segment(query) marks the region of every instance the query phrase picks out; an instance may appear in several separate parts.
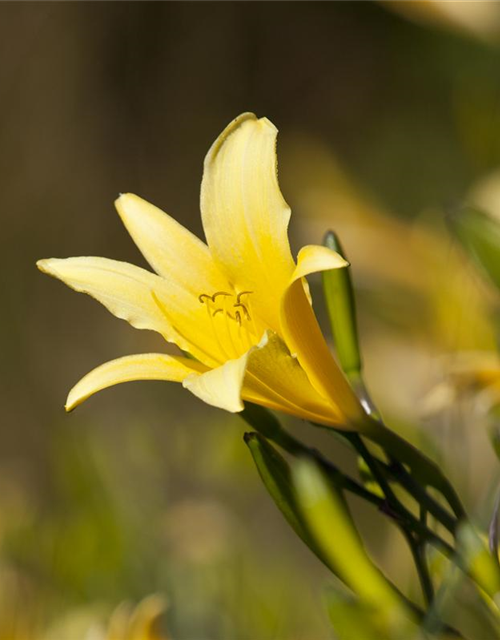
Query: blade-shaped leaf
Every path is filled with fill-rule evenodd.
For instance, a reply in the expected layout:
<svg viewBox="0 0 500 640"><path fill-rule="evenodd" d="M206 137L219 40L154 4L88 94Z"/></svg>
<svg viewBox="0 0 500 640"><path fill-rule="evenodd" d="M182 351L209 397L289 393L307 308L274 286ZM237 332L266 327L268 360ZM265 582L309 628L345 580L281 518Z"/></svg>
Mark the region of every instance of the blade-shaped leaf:
<svg viewBox="0 0 500 640"><path fill-rule="evenodd" d="M380 625L377 614L377 610L373 607L367 606L358 598L351 594L344 593L339 590L328 589L325 597L328 614L338 640L351 640L358 638L365 640L380 640L383 630Z"/></svg>
<svg viewBox="0 0 500 640"><path fill-rule="evenodd" d="M321 561L333 570L331 565L308 531L296 502L292 481L290 467L284 458L263 437L256 433L246 433L244 438L253 458L264 485L277 506L296 533Z"/></svg>
<svg viewBox="0 0 500 640"><path fill-rule="evenodd" d="M457 537L458 541L460 554L463 562L463 567L469 576L471 576L483 593L488 595L491 599L490 604L494 602L498 612L497 598L500 593L500 568L498 563L492 556L489 551L487 543L470 523L465 523L459 528Z"/></svg>
<svg viewBox="0 0 500 640"><path fill-rule="evenodd" d="M413 613L390 583L370 559L357 532L342 494L333 491L318 467L310 460L299 460L293 467L293 477L299 506L310 531L343 582L353 590L367 606L377 608L384 624L393 623L396 619L404 624L414 620Z"/></svg>

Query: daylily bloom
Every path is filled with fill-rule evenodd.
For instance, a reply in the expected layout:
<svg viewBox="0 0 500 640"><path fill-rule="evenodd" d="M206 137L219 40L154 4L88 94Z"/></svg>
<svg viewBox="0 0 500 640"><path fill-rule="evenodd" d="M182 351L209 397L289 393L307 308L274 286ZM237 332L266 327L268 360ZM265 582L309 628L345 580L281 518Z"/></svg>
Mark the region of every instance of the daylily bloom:
<svg viewBox="0 0 500 640"><path fill-rule="evenodd" d="M162 629L161 621L168 608L167 600L159 594L152 594L143 599L136 607L132 607L127 603L122 603L113 612L107 629L101 633L94 628L86 635L87 640L92 637L98 640L168 640L168 636Z"/></svg>
<svg viewBox="0 0 500 640"><path fill-rule="evenodd" d="M423 405L426 414L432 415L453 407L460 401L466 399L473 400L485 413L500 405L500 358L496 352L488 351L464 351L440 358L439 365L441 379L428 393L424 398Z"/></svg>
<svg viewBox="0 0 500 640"><path fill-rule="evenodd" d="M294 263L286 234L291 212L278 187L275 145L278 130L266 118L258 119L252 114L243 114L230 123L211 147L205 160L201 192L201 212L207 245L165 213L134 194L120 195L115 205L131 237L156 273L107 258L87 257L39 260L40 270L97 299L115 315L137 328L158 331L167 341L175 344L189 357L154 353L128 356L103 364L86 375L69 393L65 409L70 410L97 391L125 381L152 379L181 382L183 386L206 403L233 412L242 411L245 400L320 423L355 430L366 416L358 400L335 361L322 334L312 308L305 277L313 273L346 266L344 258L324 246L304 246Z"/></svg>

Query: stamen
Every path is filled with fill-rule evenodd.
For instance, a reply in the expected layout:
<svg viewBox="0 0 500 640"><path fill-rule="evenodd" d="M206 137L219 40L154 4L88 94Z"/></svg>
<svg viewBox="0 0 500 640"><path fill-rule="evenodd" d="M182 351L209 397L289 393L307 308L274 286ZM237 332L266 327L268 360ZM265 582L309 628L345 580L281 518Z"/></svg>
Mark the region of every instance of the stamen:
<svg viewBox="0 0 500 640"><path fill-rule="evenodd" d="M249 296L254 292L249 290L245 290L238 293L236 297L237 303L233 306L237 307L241 307L243 311L246 320L251 322L251 327L245 325L245 335L248 345L251 346L258 338L256 325L253 317L253 313L250 313L251 309L251 305L250 296L247 300L246 305L241 302L242 297L246 295Z"/></svg>
<svg viewBox="0 0 500 640"><path fill-rule="evenodd" d="M193 344L190 338L189 338L180 330L178 326L174 325L166 307L163 301L159 297L154 290L151 290L151 295L154 302L165 319L168 323L179 336L181 338L188 344L191 345ZM205 349L201 348L200 346L196 346L195 351L197 350L205 355L208 359L218 361L215 357ZM169 341L169 337L163 333L165 340ZM191 349L189 349L189 353L193 355Z"/></svg>
<svg viewBox="0 0 500 640"><path fill-rule="evenodd" d="M203 293L198 296L199 303L206 305L212 329L218 345L227 358L234 357L240 354L242 350L248 350L258 339L256 326L251 309L250 298L243 304L242 299L245 295L250 296L253 292L248 290L237 293L230 293L226 291L217 291L211 295ZM221 307L215 308L216 299L221 295L224 300ZM223 323L222 327L215 318L221 313ZM230 348L234 355L229 355L224 347L223 343ZM223 335L218 333L224 325ZM237 330L229 319L237 324Z"/></svg>
<svg viewBox="0 0 500 640"><path fill-rule="evenodd" d="M244 315L246 320L251 320L250 314L249 313L245 305L241 303L236 303L238 304L234 304L233 307L238 307L242 308Z"/></svg>
<svg viewBox="0 0 500 640"><path fill-rule="evenodd" d="M211 296L207 294L203 293L198 296L198 300L203 304L205 299L210 300L215 303L216 297L221 295L225 296L229 296L233 295L229 293L224 291L220 291L216 292Z"/></svg>
<svg viewBox="0 0 500 640"><path fill-rule="evenodd" d="M230 323L227 321L230 315L227 309L226 300L224 298L224 308L223 306L224 313L224 317L226 332L229 339L230 344L234 354L238 354L238 351L234 342L233 335L232 335Z"/></svg>
<svg viewBox="0 0 500 640"><path fill-rule="evenodd" d="M227 316L231 319L235 321L241 326L242 318L241 320L241 315L239 311L236 311L234 316L230 313L232 312L227 311Z"/></svg>
<svg viewBox="0 0 500 640"><path fill-rule="evenodd" d="M243 291L239 293L238 293L236 297L237 300L237 304L240 304L241 300L241 296L246 295L252 294L254 292L252 291Z"/></svg>
<svg viewBox="0 0 500 640"><path fill-rule="evenodd" d="M222 311L222 309L217 309L213 314L211 311L209 302L207 300L206 308L210 323L211 328L217 344L219 348L226 359L228 355L221 341L216 327L213 318L218 311ZM211 301L212 297L205 294L202 294ZM203 300L200 301L203 303Z"/></svg>

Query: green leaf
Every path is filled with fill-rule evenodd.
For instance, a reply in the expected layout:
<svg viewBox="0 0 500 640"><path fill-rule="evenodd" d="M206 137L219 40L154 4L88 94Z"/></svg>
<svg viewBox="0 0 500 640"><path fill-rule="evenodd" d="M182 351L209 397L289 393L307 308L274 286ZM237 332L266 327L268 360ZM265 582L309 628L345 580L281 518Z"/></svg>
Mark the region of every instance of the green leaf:
<svg viewBox="0 0 500 640"><path fill-rule="evenodd" d="M449 226L463 246L476 263L495 285L500 289L500 223L495 219L484 212L471 207L465 207L458 212L448 218Z"/></svg>
<svg viewBox="0 0 500 640"><path fill-rule="evenodd" d="M406 621L414 620L414 615L395 589L369 558L349 513L345 500L340 492L333 490L318 467L310 460L299 460L294 466L292 471L299 505L309 530L343 582L354 591L364 604L377 610L383 624L392 624L395 620Z"/></svg>
<svg viewBox="0 0 500 640"><path fill-rule="evenodd" d="M473 579L483 592L487 594L495 603L497 608L500 597L500 568L497 561L493 558L489 551L486 539L483 539L473 526L469 523L465 523L459 528L457 538L464 569Z"/></svg>
<svg viewBox="0 0 500 640"><path fill-rule="evenodd" d="M272 412L261 406L246 401L245 408L239 415L248 424L266 438L273 441L287 451L295 455L301 453L302 449L300 443L287 433L281 426L280 422Z"/></svg>
<svg viewBox="0 0 500 640"><path fill-rule="evenodd" d="M377 610L372 607L367 606L357 598L351 594L344 593L339 590L328 589L325 597L328 614L338 640L353 640L354 638L366 640L380 640L382 631L377 617Z"/></svg>
<svg viewBox="0 0 500 640"><path fill-rule="evenodd" d="M263 437L256 433L246 433L244 439L251 453L262 481L273 500L295 532L320 560L333 570L328 560L309 533L296 503L296 499L293 487L290 468L286 461Z"/></svg>

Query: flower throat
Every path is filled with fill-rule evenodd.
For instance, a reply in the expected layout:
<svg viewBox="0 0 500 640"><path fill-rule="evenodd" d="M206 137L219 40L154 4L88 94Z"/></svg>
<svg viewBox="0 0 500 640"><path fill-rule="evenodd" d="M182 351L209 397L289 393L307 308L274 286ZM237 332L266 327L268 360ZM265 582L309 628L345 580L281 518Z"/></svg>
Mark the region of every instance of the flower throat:
<svg viewBox="0 0 500 640"><path fill-rule="evenodd" d="M242 291L238 293L231 293L224 291L217 291L211 295L203 293L198 296L200 303L205 305L211 322L212 329L223 353L229 358L241 355L252 346L258 342L259 338L251 306L250 297L253 291Z"/></svg>

